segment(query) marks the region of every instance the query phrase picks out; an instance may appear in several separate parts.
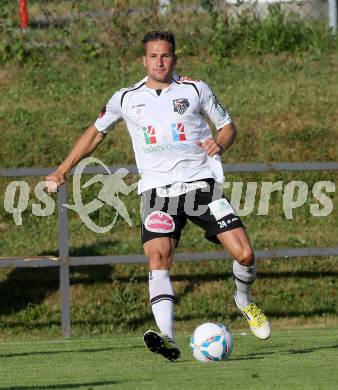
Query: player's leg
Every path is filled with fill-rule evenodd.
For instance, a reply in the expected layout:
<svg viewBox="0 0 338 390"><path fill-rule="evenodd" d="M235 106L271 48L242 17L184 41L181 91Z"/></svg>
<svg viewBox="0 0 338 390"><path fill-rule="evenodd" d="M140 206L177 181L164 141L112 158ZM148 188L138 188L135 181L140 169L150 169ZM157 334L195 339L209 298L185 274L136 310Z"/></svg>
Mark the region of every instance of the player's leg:
<svg viewBox="0 0 338 390"><path fill-rule="evenodd" d="M170 279L169 271L171 267L176 241L174 238L166 237L161 238L156 238L149 241L144 244L144 250L149 262L150 271L149 274L149 292L152 309L156 323L160 331L173 339L174 335L173 330L174 297L174 293Z"/></svg>
<svg viewBox="0 0 338 390"><path fill-rule="evenodd" d="M265 339L270 336L270 325L263 312L252 301L250 293L251 287L256 277L256 264L253 251L244 228L240 227L232 230L224 231L216 236L224 248L228 250L234 258L233 267L233 271L235 280L236 290L234 298L236 305L245 317L249 324L252 331L258 338Z"/></svg>
<svg viewBox="0 0 338 390"><path fill-rule="evenodd" d="M234 273L236 277L236 286L238 281L241 281L241 285L238 289L238 298L243 306L246 306L250 301L249 291L250 285L253 281L255 277L255 265L253 252L240 219L235 213L228 200L224 198L223 192L223 188L213 181L209 182L210 185L208 191L202 189L195 192L195 204L207 206L204 213L198 216L188 216L190 220L204 229L206 238L213 242L222 244L224 248L228 249L235 258L234 267Z"/></svg>
<svg viewBox="0 0 338 390"><path fill-rule="evenodd" d="M233 269L237 291L236 290L235 299L236 305L248 321L251 329L256 336L263 339L269 337L270 331L270 326L265 316L262 312L255 304L251 302L250 292L250 288L256 276L256 265L252 248L241 221L228 201L224 196L222 192L222 188L215 183L209 181L210 187L210 191L200 190L196 190L195 200L195 204L208 206L205 212L198 216L187 216L190 220L204 229L206 238L211 241L217 243L221 243L225 249L229 251L235 259L233 265Z"/></svg>
<svg viewBox="0 0 338 390"><path fill-rule="evenodd" d="M244 307L251 303L251 299L250 292L251 286L255 279L256 275L256 265L253 251L245 231L243 228L236 228L236 229L225 231L216 236L224 248L227 249L234 258L233 267L233 273L235 278L236 290L236 302L240 307Z"/></svg>
<svg viewBox="0 0 338 390"><path fill-rule="evenodd" d="M144 334L144 340L147 347L153 352L157 352L164 356L170 360L175 360L181 355L173 338L174 293L170 279L169 272L172 262L174 251L179 241L182 230L186 222L186 218L183 213L179 211L179 198L172 199L159 197L156 190L154 189L142 193L142 218L143 222L141 231L142 241L145 253L149 261L150 272L149 273L149 288L150 300L155 320L160 332L148 331Z"/></svg>
<svg viewBox="0 0 338 390"><path fill-rule="evenodd" d="M155 321L161 333L151 330L147 331L144 335L144 341L147 347L153 352L159 353L170 360L177 360L180 356L180 352L174 340L174 332L173 328L174 314L174 293L170 279L169 271L171 267L174 251L177 241L176 239L169 237L153 238L144 244L144 250L149 262L150 271L149 274L149 290L150 300Z"/></svg>

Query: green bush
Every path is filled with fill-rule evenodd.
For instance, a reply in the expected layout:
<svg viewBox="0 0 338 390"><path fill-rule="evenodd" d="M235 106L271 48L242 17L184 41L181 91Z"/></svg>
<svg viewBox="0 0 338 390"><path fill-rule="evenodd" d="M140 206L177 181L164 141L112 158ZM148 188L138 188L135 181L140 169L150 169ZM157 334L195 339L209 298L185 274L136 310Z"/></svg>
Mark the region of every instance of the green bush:
<svg viewBox="0 0 338 390"><path fill-rule="evenodd" d="M268 9L268 15L264 18L259 17L253 7L244 10L235 16L230 17L226 10L221 11L218 2L214 2L210 12L213 20L213 30L210 49L210 52L218 57L224 57L236 54L254 54L287 52L310 51L320 52L329 50L337 47L337 40L330 33L326 21L308 21L302 20L296 12L289 12L284 9L280 3L273 4L269 4Z"/></svg>
<svg viewBox="0 0 338 390"><path fill-rule="evenodd" d="M327 26L327 20L302 20L298 13L289 11L281 4L269 4L268 14L264 19L258 15L255 1L248 6L239 1L235 10L226 6L219 0L193 0L188 8L183 0L172 1L164 12L159 12L155 2L130 0L126 1L103 2L94 1L88 2L30 2L33 12L30 25L25 34L20 31L16 6L5 3L0 11L0 62L4 63L12 60L24 63L44 56L69 50L74 55L84 59L96 58L102 56L132 59L142 55L141 39L144 33L150 29L158 29L171 30L176 34L179 53L188 55L203 54L206 50L213 56L221 60L239 54L253 54L308 51L319 53L337 49L337 39L333 38ZM40 18L45 18L44 27L36 21Z"/></svg>

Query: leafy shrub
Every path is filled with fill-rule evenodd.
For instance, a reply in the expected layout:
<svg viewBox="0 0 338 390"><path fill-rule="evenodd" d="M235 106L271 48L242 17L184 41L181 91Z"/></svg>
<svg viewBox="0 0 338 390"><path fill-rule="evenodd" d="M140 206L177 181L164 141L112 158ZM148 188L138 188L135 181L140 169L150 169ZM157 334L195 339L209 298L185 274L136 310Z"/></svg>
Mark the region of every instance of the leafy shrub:
<svg viewBox="0 0 338 390"><path fill-rule="evenodd" d="M172 1L165 9L160 10L158 1L140 0L136 2L129 0L79 2L74 0L70 2L30 2L35 14L31 16L31 22L25 34L20 31L16 5L6 2L0 11L0 63L13 60L23 63L35 60L40 56L56 54L69 49L71 54L89 60L102 56L132 59L142 55L141 39L144 33L151 29L172 30L176 35L179 54L192 55L201 54L207 50L216 58L224 61L228 57L239 54L252 54L305 51L312 51L316 53L337 49L337 39L332 38L327 25L327 20L319 21L302 20L297 12L288 11L285 6L279 3L269 4L267 17L262 18L257 12L256 1L244 4L239 0L235 11L220 0L191 0L191 4L181 0Z"/></svg>
<svg viewBox="0 0 338 390"><path fill-rule="evenodd" d="M210 13L213 21L212 24L213 29L210 50L210 52L218 57L224 57L233 54L250 54L273 53L286 51L291 52L312 50L313 51L326 51L333 48L337 48L337 39L331 36L326 21L321 22L315 21L308 21L302 20L298 13L291 11L287 11L280 3L268 4L268 14L265 18L258 16L254 6L249 7L244 10L240 9L236 16L229 16L228 11L221 8L218 1L213 1L211 6Z"/></svg>

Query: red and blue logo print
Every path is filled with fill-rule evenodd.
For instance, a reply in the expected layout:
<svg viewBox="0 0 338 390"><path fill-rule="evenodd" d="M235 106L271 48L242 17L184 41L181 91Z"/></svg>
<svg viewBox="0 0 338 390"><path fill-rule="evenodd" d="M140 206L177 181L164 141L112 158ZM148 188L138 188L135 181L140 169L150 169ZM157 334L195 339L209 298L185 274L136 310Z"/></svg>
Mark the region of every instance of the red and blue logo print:
<svg viewBox="0 0 338 390"><path fill-rule="evenodd" d="M156 137L156 132L154 126L150 125L143 127L143 131L146 144L154 144L157 142Z"/></svg>
<svg viewBox="0 0 338 390"><path fill-rule="evenodd" d="M184 124L182 123L172 123L171 125L172 131L173 141L178 141L183 142L181 141L186 141L186 137L185 133Z"/></svg>

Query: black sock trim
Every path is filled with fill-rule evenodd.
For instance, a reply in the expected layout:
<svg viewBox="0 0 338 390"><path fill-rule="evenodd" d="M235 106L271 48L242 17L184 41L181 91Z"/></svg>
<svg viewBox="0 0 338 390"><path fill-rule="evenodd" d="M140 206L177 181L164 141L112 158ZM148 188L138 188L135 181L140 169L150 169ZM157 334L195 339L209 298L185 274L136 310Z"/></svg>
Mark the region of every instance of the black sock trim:
<svg viewBox="0 0 338 390"><path fill-rule="evenodd" d="M159 302L163 300L167 300L171 301L175 303L175 297L172 295L167 294L163 294L161 295L160 295L153 297L150 301L152 305Z"/></svg>
<svg viewBox="0 0 338 390"><path fill-rule="evenodd" d="M175 300L174 299L162 298L163 299L159 299L153 302L151 302L151 306L152 305L156 304L164 300L168 300L174 303L175 303Z"/></svg>
<svg viewBox="0 0 338 390"><path fill-rule="evenodd" d="M248 285L252 284L255 280L255 279L249 282L244 281L240 279L234 275L234 278L240 282L244 284Z"/></svg>

